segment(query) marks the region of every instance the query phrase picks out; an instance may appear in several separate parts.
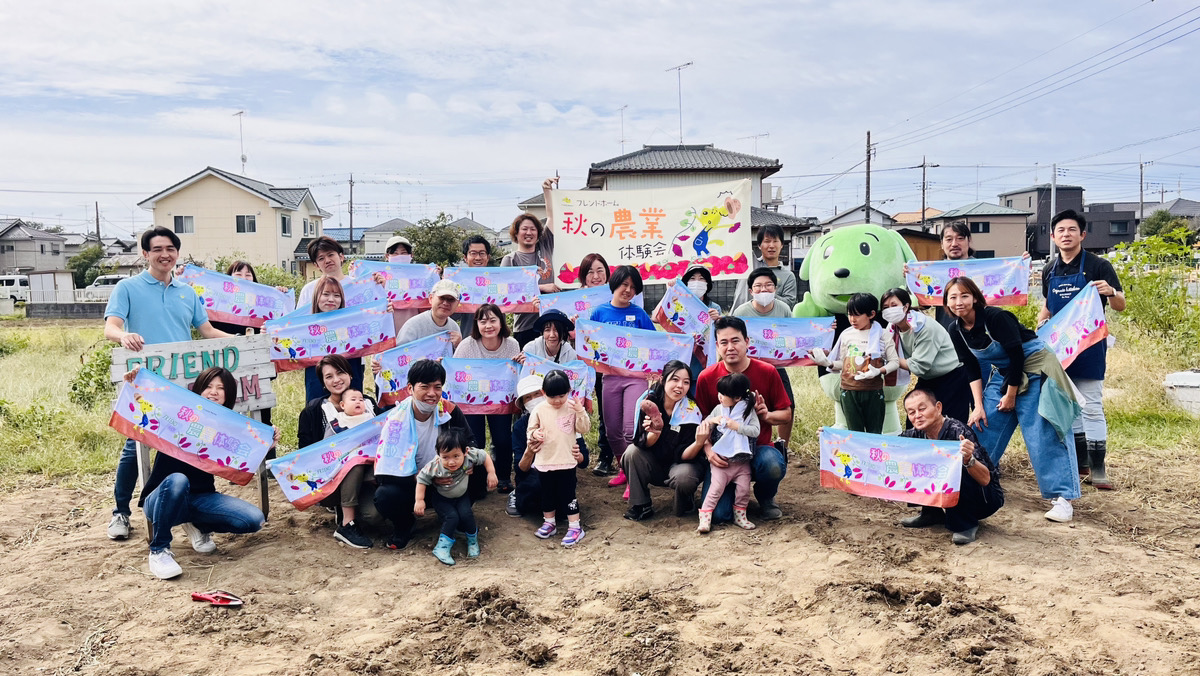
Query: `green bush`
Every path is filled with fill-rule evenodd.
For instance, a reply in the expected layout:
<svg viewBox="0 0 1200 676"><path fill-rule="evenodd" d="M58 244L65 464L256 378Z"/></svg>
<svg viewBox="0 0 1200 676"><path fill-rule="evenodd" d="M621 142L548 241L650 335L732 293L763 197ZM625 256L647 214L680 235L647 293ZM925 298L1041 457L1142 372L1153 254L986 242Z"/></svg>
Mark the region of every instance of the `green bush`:
<svg viewBox="0 0 1200 676"><path fill-rule="evenodd" d="M1194 367L1200 359L1200 304L1188 295L1188 280L1196 278L1196 270L1192 265L1191 250L1187 243L1191 234L1185 227L1164 234L1150 236L1132 243L1123 243L1117 247L1121 255L1116 264L1127 302L1125 312L1115 315L1114 320L1130 325L1137 330L1165 343L1178 359L1172 367Z"/></svg>
<svg viewBox="0 0 1200 676"><path fill-rule="evenodd" d="M305 284L305 280L298 275L292 274L286 270L270 263L262 263L255 261L248 261L253 265L257 282L266 285L276 287L282 286L298 292ZM231 263L237 260L248 260L244 253L236 251L229 255L216 258L211 266L204 266L216 271L224 273ZM192 263L197 265L201 263Z"/></svg>
<svg viewBox="0 0 1200 676"><path fill-rule="evenodd" d="M4 333L0 335L0 357L4 357L16 353L29 347L29 339L27 336L15 333Z"/></svg>
<svg viewBox="0 0 1200 676"><path fill-rule="evenodd" d="M112 360L111 353L116 344L106 341L87 354L83 364L70 384L68 397L71 402L89 410L102 401L107 403L115 389L110 380L110 372Z"/></svg>

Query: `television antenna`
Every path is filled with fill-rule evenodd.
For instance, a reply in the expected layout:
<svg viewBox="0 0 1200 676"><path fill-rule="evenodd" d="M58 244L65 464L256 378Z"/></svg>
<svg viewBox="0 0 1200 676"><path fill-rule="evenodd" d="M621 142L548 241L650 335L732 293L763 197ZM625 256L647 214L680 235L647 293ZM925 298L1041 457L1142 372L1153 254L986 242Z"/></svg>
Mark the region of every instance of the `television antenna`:
<svg viewBox="0 0 1200 676"><path fill-rule="evenodd" d="M245 168L247 157L244 152L244 145L242 121L246 111L242 110L232 114L239 118L239 144L241 167L241 173L245 175Z"/></svg>

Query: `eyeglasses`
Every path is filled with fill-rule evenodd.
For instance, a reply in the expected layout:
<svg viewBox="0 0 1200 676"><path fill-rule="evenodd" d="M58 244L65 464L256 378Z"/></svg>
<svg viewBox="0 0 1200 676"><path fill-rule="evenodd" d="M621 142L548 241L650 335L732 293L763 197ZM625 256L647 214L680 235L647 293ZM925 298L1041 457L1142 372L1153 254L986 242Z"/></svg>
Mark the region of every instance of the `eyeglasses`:
<svg viewBox="0 0 1200 676"><path fill-rule="evenodd" d="M756 285L751 288L751 290L756 293L767 292L775 292L775 285Z"/></svg>

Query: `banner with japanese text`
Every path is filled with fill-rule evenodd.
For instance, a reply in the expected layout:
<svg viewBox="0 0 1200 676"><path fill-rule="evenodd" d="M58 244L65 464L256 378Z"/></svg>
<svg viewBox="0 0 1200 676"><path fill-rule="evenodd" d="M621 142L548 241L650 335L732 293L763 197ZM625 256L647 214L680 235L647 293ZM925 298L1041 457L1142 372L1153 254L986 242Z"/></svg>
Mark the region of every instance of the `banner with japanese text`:
<svg viewBox="0 0 1200 676"><path fill-rule="evenodd" d="M538 272L537 266L511 267L454 267L445 268L443 278L455 282L459 287L461 294L459 312L474 312L481 305L490 303L499 306L503 312L509 313L538 311L534 301L539 297Z"/></svg>
<svg viewBox="0 0 1200 676"><path fill-rule="evenodd" d="M295 300L293 291L284 292L270 286L234 277L193 265L187 264L178 276L180 280L190 285L202 299L210 320L252 327L261 327L265 321L284 316L295 308Z"/></svg>
<svg viewBox="0 0 1200 676"><path fill-rule="evenodd" d="M835 319L831 317L821 318L743 318L747 329L749 342L748 355L778 367L815 365L808 353L814 348L821 348L827 352L832 348L835 334Z"/></svg>
<svg viewBox="0 0 1200 676"><path fill-rule="evenodd" d="M695 334L680 334L646 330L583 320L576 324L575 348L578 355L599 373L644 378L660 375L665 364L674 359L689 363L695 343Z"/></svg>
<svg viewBox="0 0 1200 676"><path fill-rule="evenodd" d="M374 358L381 363L381 370L375 377L379 406L390 406L408 397L407 384L407 374L413 363L422 359L444 359L452 356L453 348L448 330L400 345L380 353Z"/></svg>
<svg viewBox="0 0 1200 676"><path fill-rule="evenodd" d="M177 385L148 369L138 369L132 383L122 383L109 424L124 436L212 474L241 485L249 483L273 444L274 432L273 428L206 399L183 387Z"/></svg>
<svg viewBox="0 0 1200 676"><path fill-rule="evenodd" d="M397 308L430 308L429 291L440 278L437 266L431 264L391 263L374 261L356 260L348 268L349 276L357 278L373 278L374 273L380 273L384 281L383 287L387 294L388 300Z"/></svg>
<svg viewBox="0 0 1200 676"><path fill-rule="evenodd" d="M593 310L598 306L610 302L613 295L608 286L589 287L539 295L540 313L544 314L551 310L558 310L566 314L572 322L577 322L580 318L589 319ZM638 294L630 303L644 308L644 294Z"/></svg>
<svg viewBox="0 0 1200 676"><path fill-rule="evenodd" d="M535 376L542 380L549 372L557 370L564 372L570 380L571 388L571 396L583 400L592 399L595 386L595 371L580 359L559 363L524 352L525 361L520 370L520 379L529 376Z"/></svg>
<svg viewBox="0 0 1200 676"><path fill-rule="evenodd" d="M906 286L915 294L917 303L927 306L943 306L945 287L949 280L961 276L969 277L979 286L989 305L1026 305L1028 301L1029 283L1031 267L1030 259L1025 257L907 262Z"/></svg>
<svg viewBox="0 0 1200 676"><path fill-rule="evenodd" d="M299 510L303 510L336 493L341 481L354 466L374 463L379 438L387 414L383 413L350 429L330 436L314 444L267 462L267 466L278 483L285 497Z"/></svg>
<svg viewBox="0 0 1200 676"><path fill-rule="evenodd" d="M627 190L550 190L553 220L554 244L553 261L556 283L567 286L580 283L578 264L588 253L600 253L611 266L630 265L637 267L645 283L670 282L681 277L690 265L705 265L716 279L731 279L743 276L750 270L750 227L751 183L747 178L736 181L681 187Z"/></svg>
<svg viewBox="0 0 1200 676"><path fill-rule="evenodd" d="M1109 334L1103 305L1099 293L1094 286L1088 284L1057 313L1048 320L1037 332L1038 337L1042 339L1056 355L1065 370L1080 353L1107 338Z"/></svg>
<svg viewBox="0 0 1200 676"><path fill-rule="evenodd" d="M370 303L386 298L386 294L381 286L371 277L367 276L362 278L346 277L341 281L344 297L344 304L347 308Z"/></svg>
<svg viewBox="0 0 1200 676"><path fill-rule="evenodd" d="M263 324L264 333L272 338L271 357L279 371L297 370L315 365L327 354L339 354L351 359L384 351L395 345L395 327L386 301L380 300L368 304L316 314L292 314Z"/></svg>
<svg viewBox="0 0 1200 676"><path fill-rule="evenodd" d="M667 287L663 297L651 316L654 321L666 331L672 333L690 333L697 336L696 353L702 363L711 363L716 354L709 355L711 330L713 321L708 308L701 299L691 292L681 279Z"/></svg>
<svg viewBox="0 0 1200 676"><path fill-rule="evenodd" d="M822 427L819 433L821 486L862 496L942 508L955 506L958 502L962 468L962 459L958 442L933 440L874 434Z"/></svg>
<svg viewBox="0 0 1200 676"><path fill-rule="evenodd" d="M520 370L514 360L497 359L445 358L442 363L446 370L446 382L443 391L444 397L461 408L464 414L497 414L512 413Z"/></svg>

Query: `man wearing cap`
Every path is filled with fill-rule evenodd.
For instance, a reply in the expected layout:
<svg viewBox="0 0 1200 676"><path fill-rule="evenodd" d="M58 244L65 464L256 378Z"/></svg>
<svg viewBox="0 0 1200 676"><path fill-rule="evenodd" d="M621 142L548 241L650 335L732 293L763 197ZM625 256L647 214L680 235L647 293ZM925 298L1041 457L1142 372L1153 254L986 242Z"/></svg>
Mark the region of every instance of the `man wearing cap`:
<svg viewBox="0 0 1200 676"><path fill-rule="evenodd" d="M406 322L397 336L397 344L407 343L445 331L449 331L452 344L457 347L462 337L458 325L451 321L451 316L459 305L460 292L457 285L452 281L443 279L438 281L430 291L431 309L422 312Z"/></svg>
<svg viewBox="0 0 1200 676"><path fill-rule="evenodd" d="M343 264L345 260L344 249L337 241L328 236L323 235L312 240L307 247L307 253L309 258L317 267L320 274L302 287L296 304L296 308L311 308L315 285L322 275L331 277L341 283L344 279Z"/></svg>

